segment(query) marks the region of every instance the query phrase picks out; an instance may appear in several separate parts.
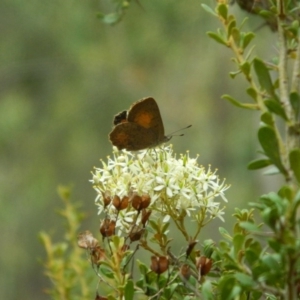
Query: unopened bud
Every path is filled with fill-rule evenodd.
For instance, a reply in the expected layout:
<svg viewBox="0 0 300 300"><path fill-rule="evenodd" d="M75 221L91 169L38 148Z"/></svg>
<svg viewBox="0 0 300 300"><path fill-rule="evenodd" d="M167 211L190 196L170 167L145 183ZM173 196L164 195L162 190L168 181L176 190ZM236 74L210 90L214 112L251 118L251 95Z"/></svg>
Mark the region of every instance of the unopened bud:
<svg viewBox="0 0 300 300"><path fill-rule="evenodd" d="M159 256L152 256L151 259L151 267L150 265L151 270L157 274L161 274L167 270L168 269L169 261L167 257L163 256L157 257Z"/></svg>
<svg viewBox="0 0 300 300"><path fill-rule="evenodd" d="M208 274L212 266L212 260L206 257L206 256L196 257L196 266L199 272L200 275L201 273L201 276L204 276Z"/></svg>
<svg viewBox="0 0 300 300"><path fill-rule="evenodd" d="M106 219L101 223L100 230L101 235L102 233L103 238L108 237L114 235L115 231L116 221L108 219Z"/></svg>

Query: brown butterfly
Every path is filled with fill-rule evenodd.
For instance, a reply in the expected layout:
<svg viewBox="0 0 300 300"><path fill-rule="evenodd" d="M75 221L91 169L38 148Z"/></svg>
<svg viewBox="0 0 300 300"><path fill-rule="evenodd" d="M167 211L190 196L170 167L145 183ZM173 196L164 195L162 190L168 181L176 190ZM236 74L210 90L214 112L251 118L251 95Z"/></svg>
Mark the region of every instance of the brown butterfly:
<svg viewBox="0 0 300 300"><path fill-rule="evenodd" d="M173 135L165 136L163 123L157 103L153 98L150 97L144 98L132 104L128 111L123 111L116 115L113 122L115 126L109 136L111 143L120 150L125 149L131 151L136 151L157 146L170 140Z"/></svg>

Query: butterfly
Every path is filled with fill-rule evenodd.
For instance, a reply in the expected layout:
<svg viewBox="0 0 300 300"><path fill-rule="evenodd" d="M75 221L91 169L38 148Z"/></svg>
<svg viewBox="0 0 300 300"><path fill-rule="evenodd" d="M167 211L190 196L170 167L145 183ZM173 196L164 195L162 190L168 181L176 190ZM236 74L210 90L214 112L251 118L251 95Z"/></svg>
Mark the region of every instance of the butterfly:
<svg viewBox="0 0 300 300"><path fill-rule="evenodd" d="M172 138L173 135L165 136L163 124L158 105L154 99L149 97L140 100L132 104L128 111L122 111L115 116L113 122L115 126L108 136L112 144L120 150L125 149L129 151L136 151L157 146L168 141Z"/></svg>

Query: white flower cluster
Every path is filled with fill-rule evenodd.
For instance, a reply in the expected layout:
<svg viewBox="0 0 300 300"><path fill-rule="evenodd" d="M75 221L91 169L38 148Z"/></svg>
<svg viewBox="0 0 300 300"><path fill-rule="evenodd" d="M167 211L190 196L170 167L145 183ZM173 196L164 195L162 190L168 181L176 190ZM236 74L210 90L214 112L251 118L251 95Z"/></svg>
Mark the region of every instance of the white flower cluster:
<svg viewBox="0 0 300 300"><path fill-rule="evenodd" d="M178 158L173 153L172 146L165 146L167 147L146 150L137 154L125 151L115 151L113 159L109 158L107 164L102 160L102 168L95 168L91 182L97 192L96 203L99 208L99 214L104 210L103 193L109 193L112 197L116 195L120 197L127 196L134 192L140 195L149 195L151 199L151 203L149 207L152 211L152 217L155 212L161 212L165 222L170 218L178 218L186 215L196 221L206 219L212 219L217 217L223 220L222 216L224 213L220 203L216 198L220 197L227 203L224 193L229 187L224 181L220 181L215 171L211 171L210 166L207 170L197 163L197 158L190 158L188 152ZM132 209L128 209L123 213L123 218L132 216ZM112 205L110 204L107 208L109 213Z"/></svg>

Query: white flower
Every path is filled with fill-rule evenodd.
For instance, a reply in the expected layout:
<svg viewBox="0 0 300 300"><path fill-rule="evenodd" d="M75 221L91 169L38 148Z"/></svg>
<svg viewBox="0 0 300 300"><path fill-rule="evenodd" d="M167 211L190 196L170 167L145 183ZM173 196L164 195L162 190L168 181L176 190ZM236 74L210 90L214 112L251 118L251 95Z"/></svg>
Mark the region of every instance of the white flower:
<svg viewBox="0 0 300 300"><path fill-rule="evenodd" d="M111 202L105 209L102 193L109 192L111 196L117 195L121 198L136 193L141 196L144 194L150 195L151 203L148 209L152 209L152 214L161 214L162 219L166 222L171 218L175 219L182 215L183 212L193 220L197 222L203 222L217 217L223 220L223 209L220 200L227 201L224 193L229 187L224 180L220 182L215 170L213 173L209 165L207 170L196 162L198 158L190 158L188 152L178 158L173 153L172 146L146 150L136 155L126 151L114 152L114 159L108 157L107 163L102 161L102 168L95 168L91 182L97 193L96 202L100 214L104 209L111 214L118 214L117 210L113 206ZM133 212L134 210L130 205L119 213L116 228L127 222L138 222L138 220L134 220Z"/></svg>

